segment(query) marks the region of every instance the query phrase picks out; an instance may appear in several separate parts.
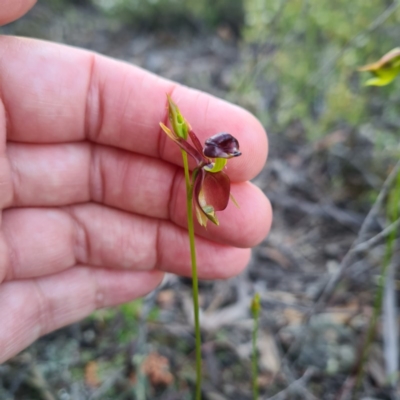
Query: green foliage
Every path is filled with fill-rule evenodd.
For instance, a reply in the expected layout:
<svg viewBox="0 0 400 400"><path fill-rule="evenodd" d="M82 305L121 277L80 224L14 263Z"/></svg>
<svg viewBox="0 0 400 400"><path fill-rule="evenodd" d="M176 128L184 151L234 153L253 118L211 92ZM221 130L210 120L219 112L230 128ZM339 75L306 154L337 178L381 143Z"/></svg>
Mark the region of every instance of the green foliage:
<svg viewBox="0 0 400 400"><path fill-rule="evenodd" d="M155 29L167 29L175 31L179 30L181 27L192 28L204 26L213 28L221 24L228 24L237 30L243 20L242 0L199 0L194 2L190 0L92 0L92 2L102 10L110 15L118 18L138 28Z"/></svg>
<svg viewBox="0 0 400 400"><path fill-rule="evenodd" d="M282 132L294 123L300 123L309 138L317 138L339 127L355 127L371 121L371 116L383 112L391 117L384 122L388 124L395 122L399 126L398 105L398 81L384 92L364 87L364 77L357 72L357 68L369 61L377 60L386 52L397 46L400 35L400 9L396 5L388 7L388 2L383 0L368 2L364 0L323 2L318 0L282 0L273 2L265 0L244 0L245 18L244 40L253 46L254 50L252 57L247 63L247 72L244 77L238 77L239 98L257 90L263 100L251 105L256 113L271 130ZM388 104L387 98L395 95L396 99Z"/></svg>
<svg viewBox="0 0 400 400"><path fill-rule="evenodd" d="M139 327L141 313L143 305L143 299L141 298L121 305L117 307L102 309L94 312L88 319L89 320L100 322L110 326L122 318L123 319L123 323L118 331L118 339L119 343L127 343L134 337L137 335ZM148 314L147 321L157 321L159 316L159 307L153 307Z"/></svg>
<svg viewBox="0 0 400 400"><path fill-rule="evenodd" d="M395 48L389 52L384 55L381 59L374 63L365 66L359 69L359 71L367 71L371 72L375 77L370 79L365 83L367 87L368 86L385 86L392 82L400 72L400 48Z"/></svg>
<svg viewBox="0 0 400 400"><path fill-rule="evenodd" d="M41 0L40 3L49 7L50 9L58 12L63 11L68 8L72 6L87 6L91 4L91 0Z"/></svg>

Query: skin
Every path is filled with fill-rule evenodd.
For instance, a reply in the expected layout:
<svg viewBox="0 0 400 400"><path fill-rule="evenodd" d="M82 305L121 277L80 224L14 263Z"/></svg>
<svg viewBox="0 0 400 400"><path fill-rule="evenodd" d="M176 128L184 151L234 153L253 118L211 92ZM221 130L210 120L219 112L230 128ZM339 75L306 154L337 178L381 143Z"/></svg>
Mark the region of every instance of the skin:
<svg viewBox="0 0 400 400"><path fill-rule="evenodd" d="M251 247L263 240L270 228L272 216L270 204L261 191L249 182L263 167L267 156L266 134L259 122L245 110L203 93L161 78L136 67L87 51L31 39L0 36L0 207L2 211L0 232L0 363L22 350L42 335L83 318L98 308L116 305L144 295L159 285L166 271L190 277L190 262L186 223L184 178L180 162L180 151L159 128L159 121L167 121L166 93L170 94L202 141L220 131L230 132L239 140L242 156L229 161L227 171L232 181L232 192L240 205L240 210L232 204L218 215L220 226L196 227L199 279L225 279L240 273L249 261ZM0 25L18 19L34 5L33 0L0 0Z"/></svg>

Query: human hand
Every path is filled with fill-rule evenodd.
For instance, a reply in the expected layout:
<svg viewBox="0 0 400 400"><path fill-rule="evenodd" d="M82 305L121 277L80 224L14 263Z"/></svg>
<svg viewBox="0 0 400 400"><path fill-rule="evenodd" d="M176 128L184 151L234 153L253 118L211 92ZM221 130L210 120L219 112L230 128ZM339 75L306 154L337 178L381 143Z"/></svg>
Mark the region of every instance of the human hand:
<svg viewBox="0 0 400 400"><path fill-rule="evenodd" d="M42 335L83 318L99 307L112 306L144 295L156 287L166 271L190 277L190 258L186 227L185 185L179 149L161 131L158 121L167 121L166 93L170 94L202 141L217 132L226 131L238 138L243 156L230 160L228 172L232 181L232 193L242 208L231 206L219 214L220 226L196 227L199 279L223 279L239 273L249 261L250 248L265 238L271 223L271 207L261 191L247 181L256 175L264 165L267 153L266 135L260 123L246 111L211 96L158 77L136 67L86 51L42 41L2 36L0 42L0 205L2 212L0 241L0 363L10 358ZM0 25L19 17L34 4L34 0L0 0Z"/></svg>

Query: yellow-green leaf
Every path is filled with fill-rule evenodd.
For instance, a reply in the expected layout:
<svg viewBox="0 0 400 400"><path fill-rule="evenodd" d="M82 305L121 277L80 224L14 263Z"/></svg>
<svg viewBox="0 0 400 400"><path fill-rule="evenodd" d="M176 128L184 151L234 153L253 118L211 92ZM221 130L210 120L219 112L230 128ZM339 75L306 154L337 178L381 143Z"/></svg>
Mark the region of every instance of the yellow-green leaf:
<svg viewBox="0 0 400 400"><path fill-rule="evenodd" d="M364 66L358 69L363 72L366 71L370 72L376 76L368 80L365 84L367 86L383 86L387 85L392 82L395 78L400 72L400 48L395 48L389 52L384 55L381 59L376 62Z"/></svg>

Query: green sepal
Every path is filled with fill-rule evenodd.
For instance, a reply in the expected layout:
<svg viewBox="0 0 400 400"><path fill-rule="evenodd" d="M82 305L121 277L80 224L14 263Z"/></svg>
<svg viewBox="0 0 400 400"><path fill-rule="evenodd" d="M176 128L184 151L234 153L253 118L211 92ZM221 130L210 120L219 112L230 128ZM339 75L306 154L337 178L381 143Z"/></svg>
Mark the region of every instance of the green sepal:
<svg viewBox="0 0 400 400"><path fill-rule="evenodd" d="M177 141L178 138L177 137L170 129L161 122L159 124L162 129L167 135L168 137L174 141Z"/></svg>
<svg viewBox="0 0 400 400"><path fill-rule="evenodd" d="M174 132L178 137L187 140L189 129L190 131L190 126L182 115L177 105L173 101L167 93L169 119Z"/></svg>
<svg viewBox="0 0 400 400"><path fill-rule="evenodd" d="M212 206L207 206L206 206L201 209L197 206L195 207L196 217L200 225L206 228L207 226L207 221L209 220L213 223L218 226L219 222L215 214L215 212Z"/></svg>
<svg viewBox="0 0 400 400"><path fill-rule="evenodd" d="M203 210L205 213L208 219L213 223L218 226L219 226L219 221L216 216L214 209L210 206L206 208L208 209L203 208Z"/></svg>
<svg viewBox="0 0 400 400"><path fill-rule="evenodd" d="M230 198L231 200L238 209L240 209L240 207L238 203L232 194L230 192Z"/></svg>

